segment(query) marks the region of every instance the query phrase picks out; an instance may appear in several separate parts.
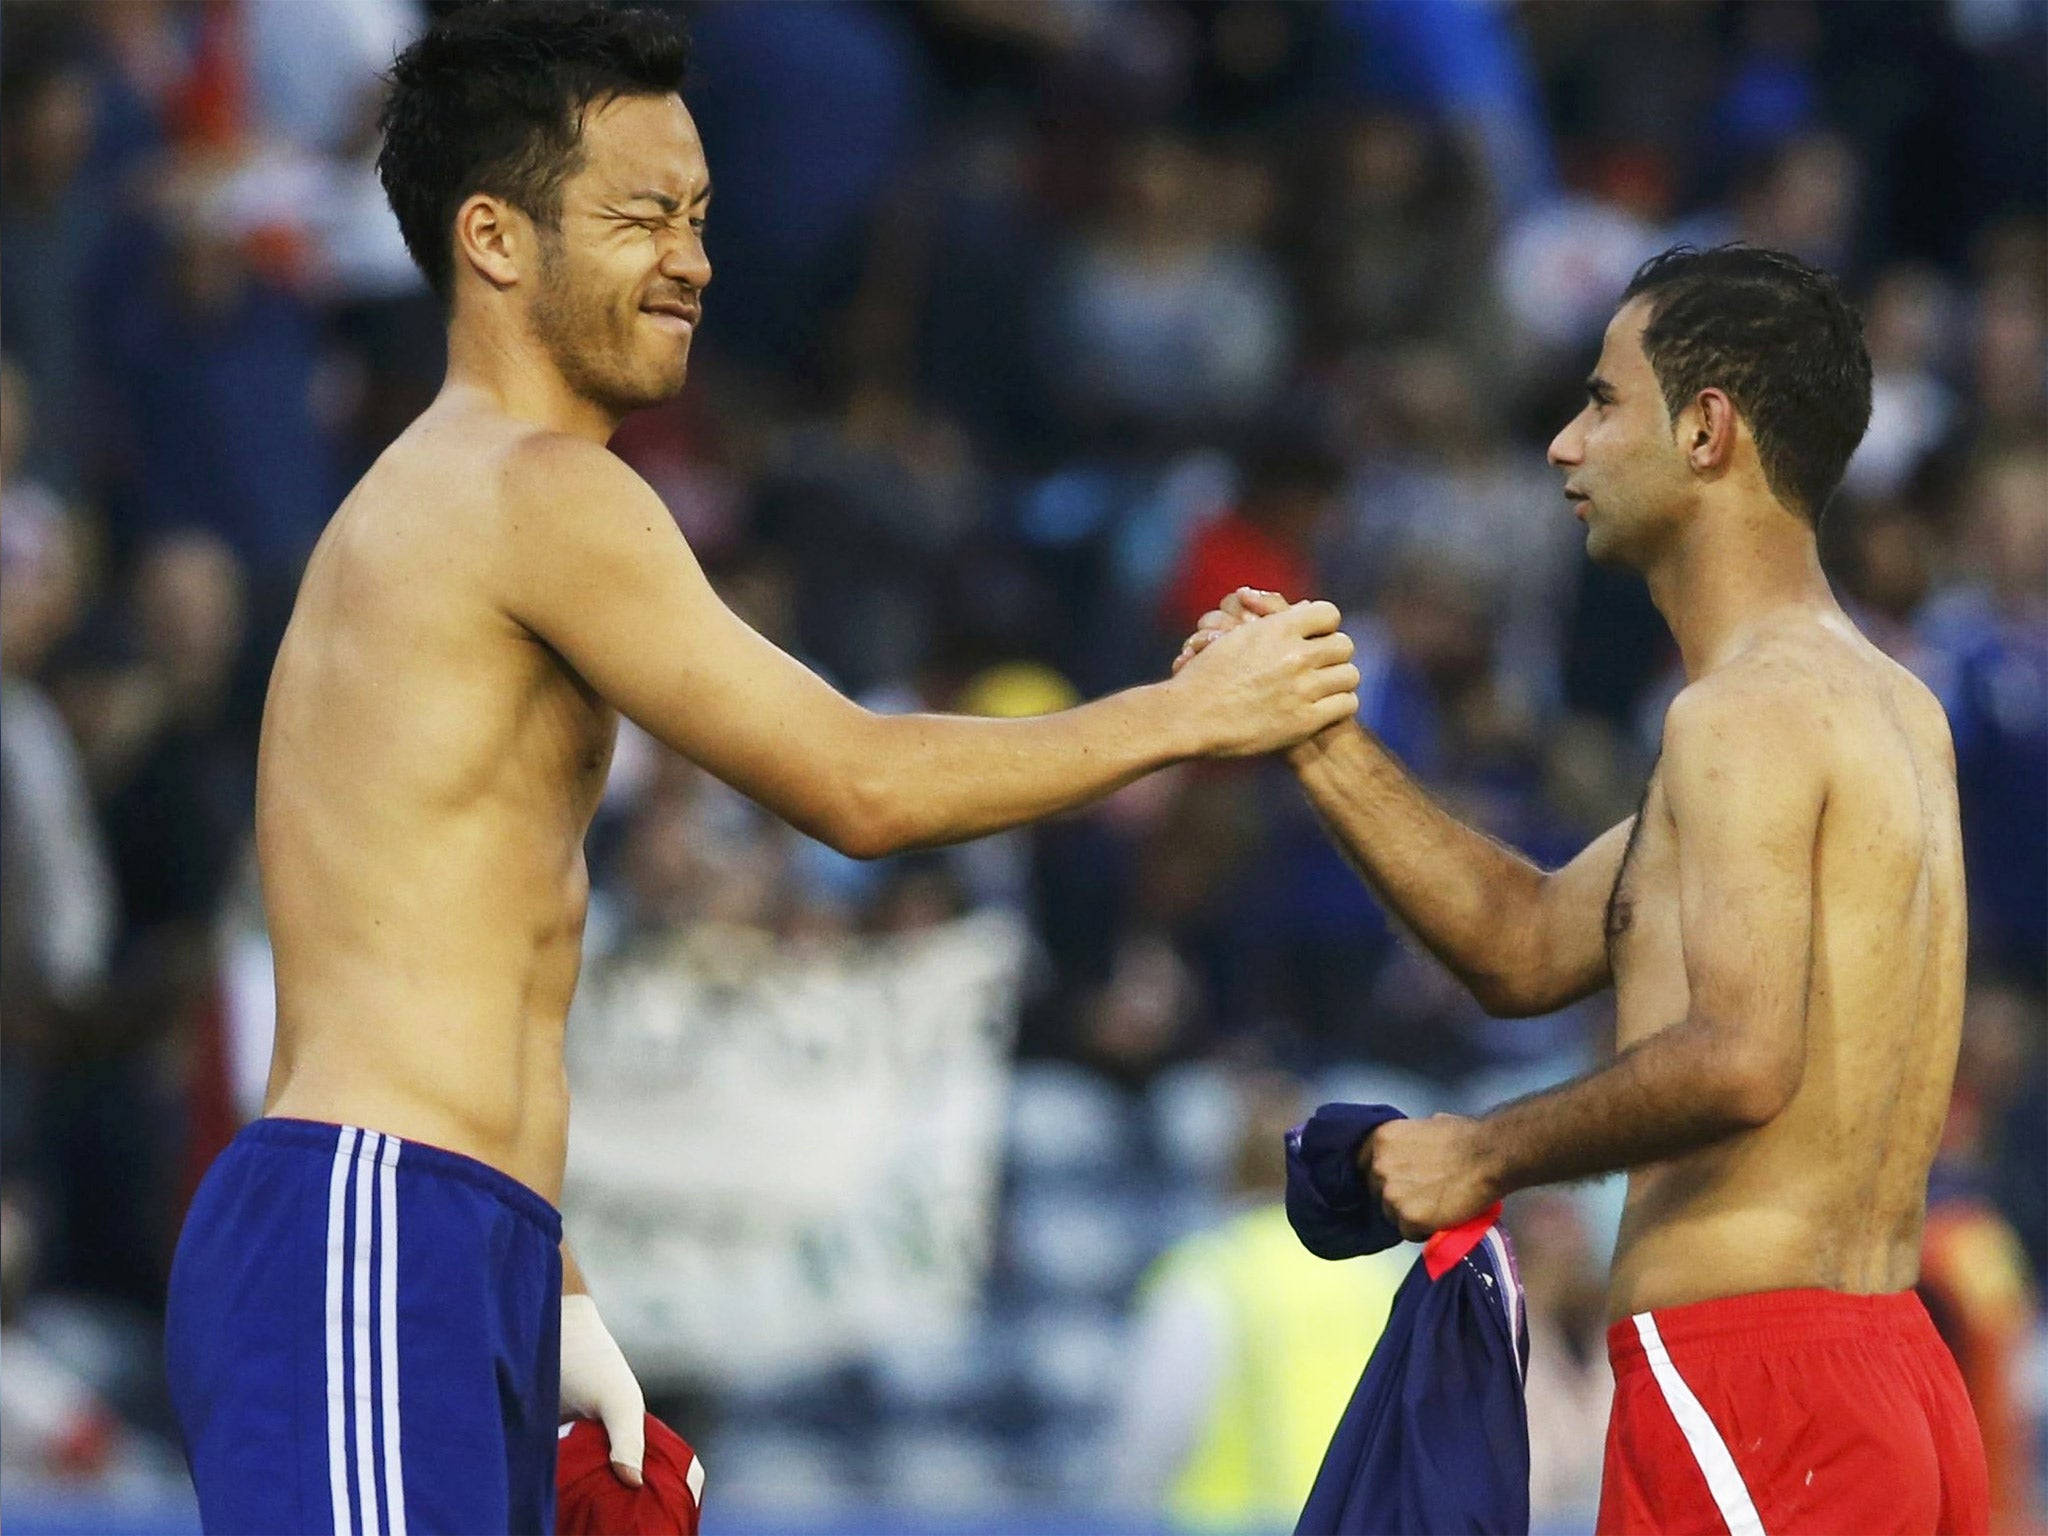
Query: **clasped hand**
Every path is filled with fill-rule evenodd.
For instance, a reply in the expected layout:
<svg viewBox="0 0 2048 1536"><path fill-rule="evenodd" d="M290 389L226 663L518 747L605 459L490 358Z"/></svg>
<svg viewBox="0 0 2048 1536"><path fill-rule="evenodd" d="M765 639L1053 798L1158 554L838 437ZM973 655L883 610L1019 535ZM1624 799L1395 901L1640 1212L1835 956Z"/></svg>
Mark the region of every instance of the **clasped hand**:
<svg viewBox="0 0 2048 1536"><path fill-rule="evenodd" d="M1360 1145L1358 1160L1360 1175L1407 1239L1419 1240L1480 1215L1504 1193L1488 1152L1483 1122L1459 1115L1440 1114L1424 1119L1395 1119L1382 1124Z"/></svg>
<svg viewBox="0 0 2048 1536"><path fill-rule="evenodd" d="M1191 750L1205 756L1251 756L1290 748L1356 713L1359 672L1352 662L1353 644L1340 628L1341 614L1328 602L1310 601L1290 604L1276 594L1257 594L1257 613L1232 594L1225 607L1204 616L1203 625L1181 650L1169 688L1182 700L1183 718L1192 728Z"/></svg>

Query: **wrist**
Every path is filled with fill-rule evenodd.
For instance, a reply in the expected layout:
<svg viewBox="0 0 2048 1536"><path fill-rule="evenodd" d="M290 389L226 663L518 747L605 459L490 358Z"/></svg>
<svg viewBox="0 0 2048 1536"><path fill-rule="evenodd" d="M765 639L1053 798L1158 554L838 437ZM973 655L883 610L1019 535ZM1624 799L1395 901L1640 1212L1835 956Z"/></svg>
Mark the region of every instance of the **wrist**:
<svg viewBox="0 0 2048 1536"><path fill-rule="evenodd" d="M1497 1127L1489 1116L1473 1120L1471 1128L1471 1159L1490 1202L1504 1199L1514 1188L1502 1140Z"/></svg>
<svg viewBox="0 0 2048 1536"><path fill-rule="evenodd" d="M1337 738L1350 722L1343 722L1327 727L1284 751L1283 756L1288 767L1298 773L1312 770L1326 759L1335 747Z"/></svg>
<svg viewBox="0 0 2048 1536"><path fill-rule="evenodd" d="M1287 764L1305 779L1317 774L1354 774L1371 768L1373 761L1368 732L1355 716L1333 723L1286 752Z"/></svg>
<svg viewBox="0 0 2048 1536"><path fill-rule="evenodd" d="M1153 767L1214 755L1223 743L1205 730L1196 695L1181 676L1133 689L1141 697L1147 716L1143 737L1158 746L1159 756Z"/></svg>

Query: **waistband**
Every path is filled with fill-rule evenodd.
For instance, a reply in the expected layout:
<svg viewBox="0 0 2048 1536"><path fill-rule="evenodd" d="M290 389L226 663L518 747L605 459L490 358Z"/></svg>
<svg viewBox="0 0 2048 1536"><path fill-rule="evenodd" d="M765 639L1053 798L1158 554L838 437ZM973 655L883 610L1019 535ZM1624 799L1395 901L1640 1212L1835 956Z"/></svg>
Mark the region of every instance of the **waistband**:
<svg viewBox="0 0 2048 1536"><path fill-rule="evenodd" d="M1916 1291L1861 1295L1816 1288L1802 1288L1747 1294L1636 1314L1609 1326L1608 1357L1617 1376L1648 1364L1643 1322L1650 1319L1655 1337L1666 1350L1683 1349L1693 1353L1729 1351L1756 1353L1765 1349L1834 1342L1902 1342L1920 1337L1933 1326Z"/></svg>
<svg viewBox="0 0 2048 1536"><path fill-rule="evenodd" d="M535 1190L507 1174L465 1154L363 1128L285 1117L263 1117L249 1123L237 1134L235 1141L301 1150L331 1158L342 1150L345 1137L358 1157L389 1156L399 1176L420 1176L466 1183L500 1202L516 1215L536 1225L554 1246L562 1241L562 1218L559 1210Z"/></svg>

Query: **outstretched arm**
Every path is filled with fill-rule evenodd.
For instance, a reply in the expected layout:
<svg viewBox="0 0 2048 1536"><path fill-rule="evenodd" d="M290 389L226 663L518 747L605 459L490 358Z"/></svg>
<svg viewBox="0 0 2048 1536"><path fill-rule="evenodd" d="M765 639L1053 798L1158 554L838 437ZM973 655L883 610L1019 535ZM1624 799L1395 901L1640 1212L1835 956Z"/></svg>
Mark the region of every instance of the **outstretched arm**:
<svg viewBox="0 0 2048 1536"><path fill-rule="evenodd" d="M1507 1018L1550 1012L1608 985L1611 978L1603 932L1603 913L1624 853L1633 821L1611 828L1559 871L1546 872L1517 852L1453 817L1407 774L1390 752L1353 721L1329 729L1287 754L1305 793L1332 839L1378 898L1459 978L1490 1013Z"/></svg>
<svg viewBox="0 0 2048 1536"><path fill-rule="evenodd" d="M733 615L717 597L664 507L639 478L605 450L565 437L541 437L521 448L507 473L518 504L508 516L498 578L507 615L562 656L599 695L664 742L808 833L852 855L869 856L974 837L1086 803L1168 763L1191 756L1252 754L1280 749L1355 711L1357 674L1334 607L1302 603L1249 627L1173 679L1034 720L991 720L939 715L877 716L848 701Z"/></svg>
<svg viewBox="0 0 2048 1536"><path fill-rule="evenodd" d="M1307 797L1334 842L1374 893L1469 990L1488 1012L1505 1017L1551 1012L1610 984L1602 917L1634 823L1626 821L1603 834L1562 870L1546 872L1513 850L1456 819L1433 800L1380 742L1355 722L1346 720L1292 749L1287 756ZM1183 650L1184 662L1247 619L1284 608L1280 595L1242 588L1208 616Z"/></svg>
<svg viewBox="0 0 2048 1536"><path fill-rule="evenodd" d="M1678 850L1680 921L1690 1005L1683 1019L1627 1049L1610 1066L1567 1085L1511 1103L1475 1121L1452 1116L1383 1126L1360 1154L1387 1205L1408 1231L1428 1232L1468 1218L1508 1191L1665 1161L1767 1124L1791 1101L1804 1073L1806 1003L1811 967L1814 844L1824 803L1824 776L1810 753L1799 750L1801 723L1782 699L1742 678L1697 685L1675 700L1666 721L1662 772Z"/></svg>

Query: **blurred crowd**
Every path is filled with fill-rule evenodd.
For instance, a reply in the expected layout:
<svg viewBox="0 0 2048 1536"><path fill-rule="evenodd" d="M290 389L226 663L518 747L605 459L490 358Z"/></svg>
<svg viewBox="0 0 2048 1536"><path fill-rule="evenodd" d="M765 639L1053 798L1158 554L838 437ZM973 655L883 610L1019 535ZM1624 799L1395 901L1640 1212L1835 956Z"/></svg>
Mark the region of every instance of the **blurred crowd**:
<svg viewBox="0 0 2048 1536"><path fill-rule="evenodd" d="M1550 864L1633 811L1677 677L1676 653L1635 577L1590 566L1542 447L1572 413L1613 301L1637 262L1677 240L1778 245L1839 272L1864 313L1876 375L1874 420L1822 531L1836 586L1870 636L1938 691L1955 735L1971 893L1972 982L1962 1063L1930 1221L1927 1292L1975 1387L2011 1490L2035 1475L2027 1369L2048 1240L2048 7L2035 0L1522 0L923 1L911 4L692 4L696 112L717 186L705 323L686 394L625 424L613 446L655 486L736 611L871 707L1031 713L1161 675L1196 616L1241 582L1339 602L1358 647L1363 718L1458 813ZM438 387L442 335L372 174L380 68L439 7L410 0L7 0L0 8L0 488L0 882L0 1203L7 1468L116 1481L176 1466L154 1369L156 1316L184 1195L252 1101L228 958L256 912L249 830L260 702L301 563L343 492ZM1025 915L1034 936L995 1292L1032 1283L1034 1200L1087 1186L1072 1160L1107 1120L1152 1149L1159 1189L1205 1178L1209 1214L1270 1200L1278 1142L1261 1131L1244 1159L1174 1160L1174 1127L1218 1115L1222 1142L1294 1112L1309 1085L1391 1085L1415 1107L1484 1105L1596 1062L1612 1022L1600 1000L1543 1020L1492 1021L1388 925L1276 765L1188 765L1144 780L1081 815L953 851L860 865L803 840L629 730L592 841L591 959L711 922L782 940L902 932L993 904ZM982 1426L1023 1494L1173 1502L1192 1516L1272 1512L1186 1480L1203 1425L1159 1419L1172 1401L1249 1389L1220 1363L1198 1384L1153 1372L1206 1326L1221 1362L1243 1290L1172 1310L1203 1250L1147 1261L1176 1234L1137 1217L1100 1293L1103 1372L1051 1370L1043 1413L992 1411ZM1589 1504L1605 1407L1599 1295L1612 1202L1598 1192L1531 1197L1513 1212L1539 1328L1539 1512ZM1064 1467L1115 1466L1101 1481L1042 1469L1091 1424L1104 1432Z"/></svg>

